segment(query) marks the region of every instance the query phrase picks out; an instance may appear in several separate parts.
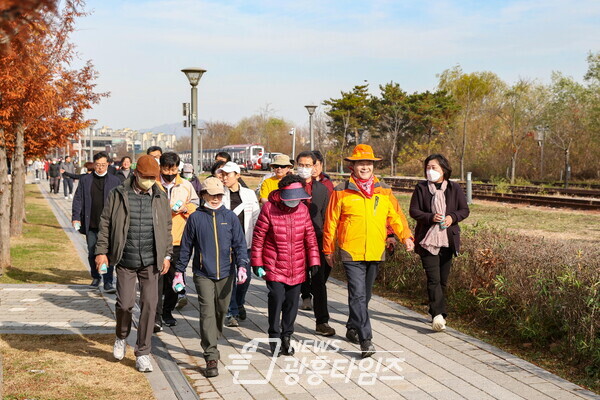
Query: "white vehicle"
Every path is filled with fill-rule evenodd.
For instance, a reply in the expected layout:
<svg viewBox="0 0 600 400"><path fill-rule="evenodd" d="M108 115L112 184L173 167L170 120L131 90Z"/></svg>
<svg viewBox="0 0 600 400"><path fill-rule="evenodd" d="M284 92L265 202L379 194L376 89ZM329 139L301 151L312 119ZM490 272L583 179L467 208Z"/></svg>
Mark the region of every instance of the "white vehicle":
<svg viewBox="0 0 600 400"><path fill-rule="evenodd" d="M277 155L283 154L284 153L274 152L268 152L270 153L265 153L265 154L262 158L261 169L264 170L268 170L270 169L270 165L274 157Z"/></svg>

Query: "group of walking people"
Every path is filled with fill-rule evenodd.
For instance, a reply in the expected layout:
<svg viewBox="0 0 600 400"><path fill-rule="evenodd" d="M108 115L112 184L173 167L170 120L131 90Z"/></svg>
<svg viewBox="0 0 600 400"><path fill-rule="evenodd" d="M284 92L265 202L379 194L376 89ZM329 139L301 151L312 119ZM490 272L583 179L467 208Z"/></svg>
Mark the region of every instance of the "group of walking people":
<svg viewBox="0 0 600 400"><path fill-rule="evenodd" d="M114 356L120 360L125 356L135 298L135 282L140 284L140 319L135 350L137 369L143 372L152 370L149 356L152 333L177 323L172 313L179 300L184 299L185 272L191 259L194 283L198 297L201 345L206 363L205 377L217 376L219 355L217 341L225 325L234 327L247 318L245 300L252 274L267 281L268 331L273 356L295 354L291 338L300 302L308 299L315 316L315 334L332 337L337 331L330 325L326 283L332 268L338 260L343 266L347 280L349 309L345 337L352 343L359 345L361 358L372 356L375 350L368 308L379 264L385 259L387 249L402 241L407 251L416 251L421 257L426 274L432 330L445 330L447 314L444 294L453 257L460 248L459 222L468 216L469 211L461 186L449 180L452 171L447 158L438 154L431 155L424 161L424 174L427 179L416 186L410 205L410 214L417 222L414 236L391 188L374 175L374 163L380 160L369 145L359 144L346 159L351 173L348 179L335 186L322 170L323 158L319 152L307 151L300 153L293 162L285 155L277 155L271 164L274 174L261 183L258 196L241 181L239 165L226 159L214 169L213 175L200 182L189 165L183 165L177 154L150 149L138 159L136 168L122 183L107 178L105 153L94 156L94 172L80 181L73 204L73 225L88 237L89 260L94 286L98 286L102 275L105 291L112 290L112 269L116 268L117 322Z"/></svg>

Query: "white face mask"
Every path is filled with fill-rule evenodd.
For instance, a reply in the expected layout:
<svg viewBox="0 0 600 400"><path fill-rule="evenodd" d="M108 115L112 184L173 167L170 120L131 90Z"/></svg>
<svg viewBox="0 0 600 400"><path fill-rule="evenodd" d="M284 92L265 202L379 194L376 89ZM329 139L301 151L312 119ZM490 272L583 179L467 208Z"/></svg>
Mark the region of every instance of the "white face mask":
<svg viewBox="0 0 600 400"><path fill-rule="evenodd" d="M285 201L285 199L283 202L287 207L294 208L298 206L300 202L300 200Z"/></svg>
<svg viewBox="0 0 600 400"><path fill-rule="evenodd" d="M299 175L301 178L306 179L310 178L312 176L313 168L304 167L300 167L296 169L297 175Z"/></svg>
<svg viewBox="0 0 600 400"><path fill-rule="evenodd" d="M429 171L428 169L426 173L427 175L427 180L431 182L438 182L442 175L441 173L435 170L431 169Z"/></svg>
<svg viewBox="0 0 600 400"><path fill-rule="evenodd" d="M212 206L209 202L205 202L204 205L204 207L209 208L207 209L215 210L219 209L222 205L224 203L220 202L217 206Z"/></svg>
<svg viewBox="0 0 600 400"><path fill-rule="evenodd" d="M190 180L192 178L193 174L194 173L188 172L183 172L182 174L183 178Z"/></svg>

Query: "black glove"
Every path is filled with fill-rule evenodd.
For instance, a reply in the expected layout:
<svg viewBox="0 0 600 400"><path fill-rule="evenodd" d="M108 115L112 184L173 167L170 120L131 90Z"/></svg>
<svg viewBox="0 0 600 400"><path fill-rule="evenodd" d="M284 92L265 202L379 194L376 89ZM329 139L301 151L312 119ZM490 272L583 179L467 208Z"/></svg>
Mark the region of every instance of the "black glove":
<svg viewBox="0 0 600 400"><path fill-rule="evenodd" d="M318 265L313 265L315 266L311 266L310 269L311 277L315 277L318 272L318 269L321 267Z"/></svg>
<svg viewBox="0 0 600 400"><path fill-rule="evenodd" d="M252 266L252 270L254 274L258 277L262 277L263 276L259 275L259 268L262 268L263 273L264 271L264 267L262 266Z"/></svg>

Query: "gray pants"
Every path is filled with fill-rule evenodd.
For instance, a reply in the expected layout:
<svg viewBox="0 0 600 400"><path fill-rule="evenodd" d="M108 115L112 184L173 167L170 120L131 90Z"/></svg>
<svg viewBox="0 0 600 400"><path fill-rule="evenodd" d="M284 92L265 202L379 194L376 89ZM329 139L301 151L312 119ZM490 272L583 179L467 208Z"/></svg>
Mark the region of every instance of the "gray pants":
<svg viewBox="0 0 600 400"><path fill-rule="evenodd" d="M360 341L372 339L372 330L368 310L368 305L371 297L373 285L377 274L379 262L361 261L355 261L353 262L343 262L347 278L348 290L349 318L346 325L348 329L352 328L357 329Z"/></svg>
<svg viewBox="0 0 600 400"><path fill-rule="evenodd" d="M156 266L149 266L138 269L129 269L118 265L116 269L117 276L116 329L116 336L121 339L127 338L131 332L132 314L136 297L136 278L139 282L140 286L140 318L137 333L137 338L135 350L135 356L148 355L151 351L151 340L153 332L154 319L158 296L158 280L159 272Z"/></svg>
<svg viewBox="0 0 600 400"><path fill-rule="evenodd" d="M217 348L218 337L222 335L224 320L227 313L232 291L232 287L235 279L234 274L220 280L215 280L202 276L194 275L193 279L198 296L199 310L201 345L204 351L203 355L206 361L219 360L220 354Z"/></svg>

